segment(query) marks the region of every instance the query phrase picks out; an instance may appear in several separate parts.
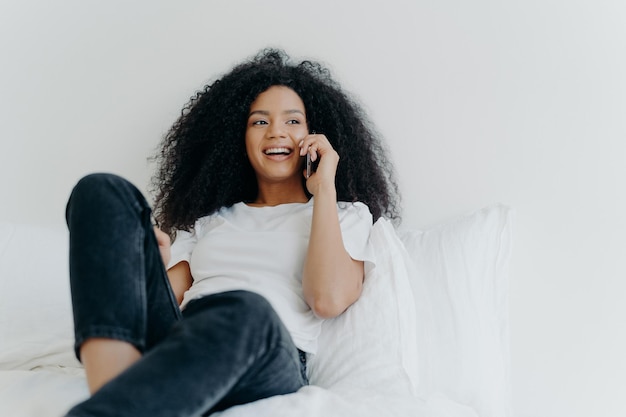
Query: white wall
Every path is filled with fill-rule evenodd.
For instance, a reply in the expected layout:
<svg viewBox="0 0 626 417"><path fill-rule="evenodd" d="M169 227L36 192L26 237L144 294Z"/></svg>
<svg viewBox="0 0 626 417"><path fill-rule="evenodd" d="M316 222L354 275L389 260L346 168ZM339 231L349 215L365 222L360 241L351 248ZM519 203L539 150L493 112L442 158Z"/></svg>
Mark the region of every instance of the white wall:
<svg viewBox="0 0 626 417"><path fill-rule="evenodd" d="M281 46L295 56L319 58L329 63L346 87L358 94L388 139L403 186L406 226L426 227L493 202L504 202L517 209L516 232L511 274L512 359L515 409L518 417L559 416L577 417L626 415L626 306L626 242L626 3L622 1L532 0L514 2L445 0L431 1L237 1L0 1L0 218L48 223L63 221L64 203L74 182L83 174L98 170L115 171L145 188L151 169L146 160L187 99L208 80L265 45Z"/></svg>

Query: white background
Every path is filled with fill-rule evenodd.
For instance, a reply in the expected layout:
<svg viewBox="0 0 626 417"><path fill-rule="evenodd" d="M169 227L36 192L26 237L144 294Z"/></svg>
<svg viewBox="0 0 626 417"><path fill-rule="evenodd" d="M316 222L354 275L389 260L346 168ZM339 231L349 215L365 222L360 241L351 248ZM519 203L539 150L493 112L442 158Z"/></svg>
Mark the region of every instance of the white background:
<svg viewBox="0 0 626 417"><path fill-rule="evenodd" d="M427 227L498 201L516 208L514 256L511 263L510 289L514 407L518 417L554 416L593 417L626 415L626 164L626 2L621 0L431 1L191 1L1 1L0 6L0 215L3 220L43 223L62 223L65 202L75 180L91 171L111 171L126 176L145 190L152 168L146 160L192 94L213 78L266 45L282 47L295 57L310 57L327 62L344 87L358 95L388 141L404 192L404 227Z"/></svg>

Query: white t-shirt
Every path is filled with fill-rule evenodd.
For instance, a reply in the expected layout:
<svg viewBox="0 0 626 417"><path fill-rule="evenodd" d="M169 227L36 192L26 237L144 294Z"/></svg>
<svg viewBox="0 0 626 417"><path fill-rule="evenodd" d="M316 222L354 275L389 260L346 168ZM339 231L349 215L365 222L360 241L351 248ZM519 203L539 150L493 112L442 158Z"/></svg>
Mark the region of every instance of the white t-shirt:
<svg viewBox="0 0 626 417"><path fill-rule="evenodd" d="M268 300L289 331L296 346L309 353L315 353L317 349L317 340L321 327L321 319L316 317L304 299L302 291L302 273L311 227L313 208L313 198L306 203L292 203L269 207L252 207L240 202L197 221L192 232L179 231L172 247L172 257L168 268L182 261L188 261L194 281L190 289L185 293L181 308L194 299L211 294L234 290L248 290L259 294ZM354 260L372 261L367 243L372 223L372 217L366 204L338 202L337 207L344 246Z"/></svg>

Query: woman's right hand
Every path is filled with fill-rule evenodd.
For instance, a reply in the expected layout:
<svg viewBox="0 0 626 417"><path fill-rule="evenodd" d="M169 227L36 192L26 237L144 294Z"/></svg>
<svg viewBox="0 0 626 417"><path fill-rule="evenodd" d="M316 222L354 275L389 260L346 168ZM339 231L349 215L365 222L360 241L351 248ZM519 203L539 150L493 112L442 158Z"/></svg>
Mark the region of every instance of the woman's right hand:
<svg viewBox="0 0 626 417"><path fill-rule="evenodd" d="M183 302L184 294L191 286L193 281L188 262L179 262L166 271L173 292L179 305ZM154 231L165 268L167 268L171 259L171 241L169 235L162 231L156 226L154 226Z"/></svg>
<svg viewBox="0 0 626 417"><path fill-rule="evenodd" d="M170 248L171 246L171 241L169 235L161 230L156 226L154 226L154 231L157 241L161 257L165 267L167 268L171 258L171 252Z"/></svg>
<svg viewBox="0 0 626 417"><path fill-rule="evenodd" d="M308 153L311 157L312 163L319 159L319 163L316 170L306 181L306 186L309 192L315 196L320 188L320 187L332 190L334 191L336 170L339 160L339 156L332 146L327 138L324 134L308 134L300 143L300 155L304 156ZM306 173L304 170L303 174L306 178Z"/></svg>

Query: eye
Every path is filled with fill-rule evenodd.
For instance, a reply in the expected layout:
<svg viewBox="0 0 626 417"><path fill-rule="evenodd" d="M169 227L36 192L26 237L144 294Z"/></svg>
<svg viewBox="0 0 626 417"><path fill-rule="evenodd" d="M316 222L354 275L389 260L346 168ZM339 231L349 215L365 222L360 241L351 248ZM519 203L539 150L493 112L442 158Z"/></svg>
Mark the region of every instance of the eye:
<svg viewBox="0 0 626 417"><path fill-rule="evenodd" d="M292 119L287 121L287 124L300 124L300 121L296 119Z"/></svg>
<svg viewBox="0 0 626 417"><path fill-rule="evenodd" d="M265 125L268 123L264 120L257 120L250 123L253 125Z"/></svg>

